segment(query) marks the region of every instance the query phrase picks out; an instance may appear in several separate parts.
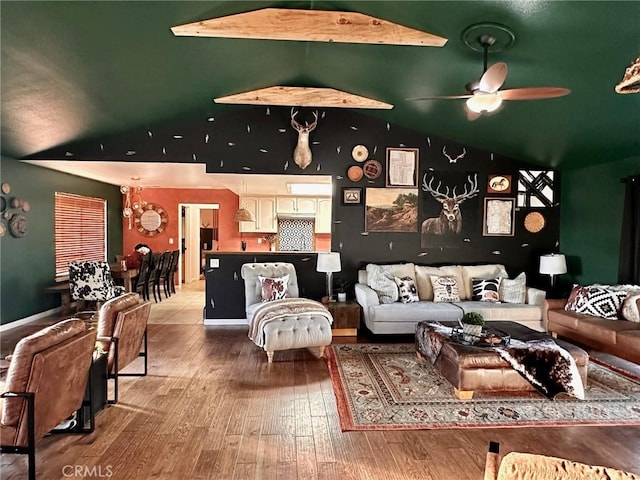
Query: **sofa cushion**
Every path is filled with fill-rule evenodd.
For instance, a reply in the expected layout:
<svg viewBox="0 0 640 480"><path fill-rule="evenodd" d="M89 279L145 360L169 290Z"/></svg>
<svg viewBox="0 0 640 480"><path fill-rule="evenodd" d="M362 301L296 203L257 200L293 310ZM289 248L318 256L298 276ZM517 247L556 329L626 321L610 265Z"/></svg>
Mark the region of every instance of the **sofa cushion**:
<svg viewBox="0 0 640 480"><path fill-rule="evenodd" d="M623 321L613 321L594 316L586 316L580 320L577 330L583 332L583 336L594 338L597 338L598 342L610 345L616 345L618 333L628 330L633 330L637 328L635 323Z"/></svg>
<svg viewBox="0 0 640 480"><path fill-rule="evenodd" d="M438 276L432 275L431 277L432 286L434 294L434 302L455 302L460 301L459 290L457 279L452 276Z"/></svg>
<svg viewBox="0 0 640 480"><path fill-rule="evenodd" d="M478 301L491 302L496 303L500 301L499 292L501 281L501 277L491 278L487 279L481 278L476 278L472 279L472 301Z"/></svg>
<svg viewBox="0 0 640 480"><path fill-rule="evenodd" d="M258 277L261 287L261 301L266 302L283 299L289 297L288 290L289 275L288 274L281 277L274 278L266 277L259 275Z"/></svg>
<svg viewBox="0 0 640 480"><path fill-rule="evenodd" d="M620 312L623 319L636 323L640 323L640 293L630 292L627 296L624 301Z"/></svg>
<svg viewBox="0 0 640 480"><path fill-rule="evenodd" d="M526 275L524 271L513 279L503 278L500 287L500 300L507 303L526 303L527 297Z"/></svg>
<svg viewBox="0 0 640 480"><path fill-rule="evenodd" d="M418 302L404 304L397 302L389 304L382 304L369 308L368 312L368 321L371 325L378 324L390 324L407 325L407 330L388 331L384 333L415 333L415 324L423 320L436 321L456 321L461 318L462 312L459 308L452 304L440 302L440 303L429 301L420 301ZM382 331L386 329L380 326L379 330Z"/></svg>
<svg viewBox="0 0 640 480"><path fill-rule="evenodd" d="M375 291L378 296L380 303L386 304L396 302L398 299L398 289L394 280L394 275L384 270L381 266L374 264L368 264L366 268L367 272L367 281L369 286Z"/></svg>
<svg viewBox="0 0 640 480"><path fill-rule="evenodd" d="M500 264L489 264L485 265L460 266L459 269L462 281L464 291L461 294L461 300L471 299L472 295L472 278L495 278L497 277L508 278L508 275L504 266Z"/></svg>
<svg viewBox="0 0 640 480"><path fill-rule="evenodd" d="M399 298L402 303L407 303L418 302L419 298L417 293L417 289L414 280L409 277L405 277L401 278L397 277L394 277L394 280L398 288Z"/></svg>
<svg viewBox="0 0 640 480"><path fill-rule="evenodd" d="M486 321L502 321L507 320L515 322L540 322L541 316L541 307L537 305L521 304L498 303L475 301L461 301L453 304L457 306L464 312L476 312L481 313Z"/></svg>
<svg viewBox="0 0 640 480"><path fill-rule="evenodd" d="M618 318L618 313L627 294L623 291L617 291L606 288L593 286L583 286L575 285L571 293L565 309L576 312L614 320Z"/></svg>
<svg viewBox="0 0 640 480"><path fill-rule="evenodd" d="M639 329L625 330L617 332L616 339L616 343L621 352L625 353L624 357L629 359L637 363L640 363L640 327Z"/></svg>

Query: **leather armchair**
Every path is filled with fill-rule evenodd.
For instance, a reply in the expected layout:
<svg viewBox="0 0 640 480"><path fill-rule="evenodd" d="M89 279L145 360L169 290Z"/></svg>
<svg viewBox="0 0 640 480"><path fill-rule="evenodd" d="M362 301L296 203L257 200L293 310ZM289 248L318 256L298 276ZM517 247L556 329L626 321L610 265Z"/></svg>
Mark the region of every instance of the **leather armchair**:
<svg viewBox="0 0 640 480"><path fill-rule="evenodd" d="M29 479L35 479L35 442L78 410L82 404L96 339L96 330L87 329L87 324L79 319L71 319L57 323L24 338L17 344L11 359L6 379L5 391L2 395L2 411L0 425L1 452L27 454L28 458Z"/></svg>
<svg viewBox="0 0 640 480"><path fill-rule="evenodd" d="M152 304L147 301L141 301L139 295L135 293L127 293L121 296L109 300L102 305L98 313L97 336L97 346L107 353L107 360L108 378L114 379L114 398L108 403L118 403L118 376L146 376L148 364L147 347L147 324ZM143 357L144 361L143 371L139 373L128 373L124 374L119 372L139 357Z"/></svg>

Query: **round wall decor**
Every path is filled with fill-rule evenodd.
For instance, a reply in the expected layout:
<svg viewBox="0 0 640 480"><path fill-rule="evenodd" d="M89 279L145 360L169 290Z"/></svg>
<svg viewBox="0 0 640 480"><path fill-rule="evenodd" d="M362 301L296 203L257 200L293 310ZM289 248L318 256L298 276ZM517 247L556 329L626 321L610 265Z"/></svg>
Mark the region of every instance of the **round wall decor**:
<svg viewBox="0 0 640 480"><path fill-rule="evenodd" d="M353 182L357 182L361 179L363 175L363 171L361 167L356 165L349 167L347 174L348 178Z"/></svg>
<svg viewBox="0 0 640 480"><path fill-rule="evenodd" d="M11 192L11 188L10 184L5 182L6 183L2 183L0 188L1 188L2 193L7 194L8 194Z"/></svg>
<svg viewBox="0 0 640 480"><path fill-rule="evenodd" d="M358 145L353 148L352 152L352 156L355 161L361 162L365 161L368 157L368 150L365 146L361 145Z"/></svg>
<svg viewBox="0 0 640 480"><path fill-rule="evenodd" d="M382 171L382 165L379 161L371 159L365 162L363 166L364 175L368 178L373 180L377 178L381 175Z"/></svg>
<svg viewBox="0 0 640 480"><path fill-rule="evenodd" d="M156 236L163 232L168 222L168 217L164 208L156 204L148 203L135 211L134 225L141 235L152 237Z"/></svg>
<svg viewBox="0 0 640 480"><path fill-rule="evenodd" d="M546 222L544 217L541 213L537 212L532 212L527 214L524 220L524 225L526 230L532 233L537 233L541 231L544 227Z"/></svg>
<svg viewBox="0 0 640 480"><path fill-rule="evenodd" d="M28 229L28 222L26 216L19 214L14 215L9 222L9 230L12 236L18 238L26 236Z"/></svg>

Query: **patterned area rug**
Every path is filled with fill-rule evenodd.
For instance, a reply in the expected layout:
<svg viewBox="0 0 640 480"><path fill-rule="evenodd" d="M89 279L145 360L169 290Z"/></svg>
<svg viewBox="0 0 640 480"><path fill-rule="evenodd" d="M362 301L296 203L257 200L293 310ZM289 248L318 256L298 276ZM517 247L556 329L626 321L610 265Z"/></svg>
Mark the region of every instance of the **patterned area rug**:
<svg viewBox="0 0 640 480"><path fill-rule="evenodd" d="M591 361L589 366L585 400L581 401L565 395L549 400L536 393L491 393L475 392L473 400L463 401L455 398L452 385L426 361L417 360L414 344L336 344L327 349L327 360L338 407L342 430L441 429L576 425L640 425L640 380Z"/></svg>

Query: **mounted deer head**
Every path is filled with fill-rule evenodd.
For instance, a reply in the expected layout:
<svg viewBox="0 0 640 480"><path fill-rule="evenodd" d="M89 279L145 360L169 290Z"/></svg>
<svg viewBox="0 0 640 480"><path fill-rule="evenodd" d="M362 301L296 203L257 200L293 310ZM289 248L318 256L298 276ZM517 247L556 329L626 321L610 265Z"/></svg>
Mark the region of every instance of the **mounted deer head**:
<svg viewBox="0 0 640 480"><path fill-rule="evenodd" d="M464 191L459 195L456 194L456 187L453 188L452 196L449 195L450 189L446 186L446 192L440 192L441 183L440 181L435 189L431 186L434 180L433 176L427 185L426 173L423 178L422 186L422 190L430 193L438 201L442 204L442 209L438 217L426 219L422 224L421 230L422 234L430 234L443 235L449 233L460 234L462 229L462 217L459 206L464 200L474 197L479 193L477 185L477 173L472 178L470 174L467 178L470 187L469 192L465 182Z"/></svg>
<svg viewBox="0 0 640 480"><path fill-rule="evenodd" d="M298 139L297 144L294 150L293 157L294 162L302 169L304 169L312 163L312 153L309 144L309 133L315 129L318 121L318 113L317 111L313 113L315 120L310 126L306 121L304 126L297 122L294 117L299 113L292 107L291 112L291 125L298 133Z"/></svg>

